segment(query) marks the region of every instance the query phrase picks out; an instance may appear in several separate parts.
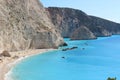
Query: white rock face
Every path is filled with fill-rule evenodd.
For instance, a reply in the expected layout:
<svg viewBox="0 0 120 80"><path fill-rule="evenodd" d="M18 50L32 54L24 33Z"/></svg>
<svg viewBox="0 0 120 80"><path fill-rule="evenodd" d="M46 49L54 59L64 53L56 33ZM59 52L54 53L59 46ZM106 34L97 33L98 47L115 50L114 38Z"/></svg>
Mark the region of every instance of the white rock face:
<svg viewBox="0 0 120 80"><path fill-rule="evenodd" d="M32 48L56 48L64 43L62 38L61 37L61 36L55 28L51 21L46 14L46 12L44 8L40 2L38 1L40 0L0 0L0 49L4 49L10 51L22 50Z"/></svg>

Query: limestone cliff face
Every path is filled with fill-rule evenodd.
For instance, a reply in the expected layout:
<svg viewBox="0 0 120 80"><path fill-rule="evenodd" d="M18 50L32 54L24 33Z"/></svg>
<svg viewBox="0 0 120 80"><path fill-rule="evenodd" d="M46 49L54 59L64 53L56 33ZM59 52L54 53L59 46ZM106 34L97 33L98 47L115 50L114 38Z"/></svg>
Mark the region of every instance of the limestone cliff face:
<svg viewBox="0 0 120 80"><path fill-rule="evenodd" d="M109 36L115 34L120 34L120 24L107 20L97 17L93 16L90 16L92 20L91 19L92 22L90 26L89 27L90 30L97 36ZM92 27L93 27L93 28L92 29Z"/></svg>
<svg viewBox="0 0 120 80"><path fill-rule="evenodd" d="M94 39L96 38L92 32L86 27L84 26L82 26L80 27L76 29L75 28L75 32L74 30L71 36L70 36L72 40L81 40Z"/></svg>
<svg viewBox="0 0 120 80"><path fill-rule="evenodd" d="M60 8L54 7L50 7L46 9L48 12L48 14L52 21L55 26L59 29L62 36L65 37L70 37L72 39L94 39L101 36L109 36L113 34L120 34L120 24L110 21L100 18L92 16L90 16L83 12L79 10L67 8Z"/></svg>
<svg viewBox="0 0 120 80"><path fill-rule="evenodd" d="M0 49L5 49L10 51L21 50L32 48L57 48L58 46L63 44L63 40L59 33L52 23L51 24L51 20L49 19L43 6L39 1L40 0L0 0Z"/></svg>
<svg viewBox="0 0 120 80"><path fill-rule="evenodd" d="M49 16L51 19L54 25L59 29L61 34L62 34L63 37L70 37L76 29L84 25L85 27L87 23L88 25L90 21L89 20L90 17L86 14L81 11L68 8L60 8L54 7L50 7L46 9L48 10L46 11L48 11L50 16Z"/></svg>

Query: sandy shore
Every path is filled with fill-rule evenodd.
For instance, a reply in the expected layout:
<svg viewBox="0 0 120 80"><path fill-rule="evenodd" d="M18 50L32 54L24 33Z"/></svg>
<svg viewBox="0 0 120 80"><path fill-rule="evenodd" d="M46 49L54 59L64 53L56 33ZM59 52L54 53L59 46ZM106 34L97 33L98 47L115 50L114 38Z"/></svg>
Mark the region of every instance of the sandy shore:
<svg viewBox="0 0 120 80"><path fill-rule="evenodd" d="M36 54L40 54L51 50L55 50L53 49L37 49L33 50L29 50L21 51L14 52L10 52L11 56L12 57L0 57L0 80L6 80L5 75L11 68L12 66L16 64L16 62L21 61L19 60L25 59L25 58Z"/></svg>

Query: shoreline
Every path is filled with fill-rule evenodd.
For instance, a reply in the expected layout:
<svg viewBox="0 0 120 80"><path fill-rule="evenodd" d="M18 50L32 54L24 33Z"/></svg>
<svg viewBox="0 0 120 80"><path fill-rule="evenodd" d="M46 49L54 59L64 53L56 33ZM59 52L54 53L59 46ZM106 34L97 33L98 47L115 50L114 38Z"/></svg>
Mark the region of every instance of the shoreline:
<svg viewBox="0 0 120 80"><path fill-rule="evenodd" d="M10 52L11 56L12 57L2 57L2 60L0 60L0 80L9 80L8 76L9 72L13 66L17 64L19 62L24 59L38 54L42 54L49 51L56 50L54 49L31 49L27 50L13 52Z"/></svg>

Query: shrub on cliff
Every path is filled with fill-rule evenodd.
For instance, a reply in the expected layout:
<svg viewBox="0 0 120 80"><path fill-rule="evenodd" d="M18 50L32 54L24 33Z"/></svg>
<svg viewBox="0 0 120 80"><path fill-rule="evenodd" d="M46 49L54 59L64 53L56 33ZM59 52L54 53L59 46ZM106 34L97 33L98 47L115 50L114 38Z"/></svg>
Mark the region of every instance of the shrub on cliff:
<svg viewBox="0 0 120 80"><path fill-rule="evenodd" d="M109 76L107 80L117 80L115 76L115 78L111 78Z"/></svg>

